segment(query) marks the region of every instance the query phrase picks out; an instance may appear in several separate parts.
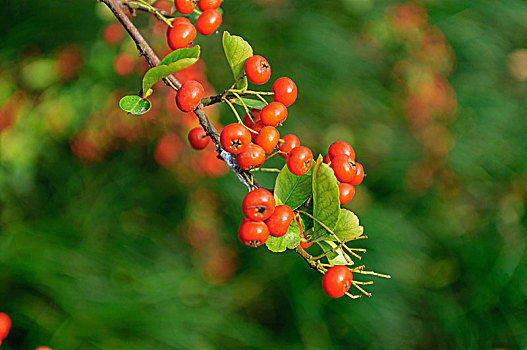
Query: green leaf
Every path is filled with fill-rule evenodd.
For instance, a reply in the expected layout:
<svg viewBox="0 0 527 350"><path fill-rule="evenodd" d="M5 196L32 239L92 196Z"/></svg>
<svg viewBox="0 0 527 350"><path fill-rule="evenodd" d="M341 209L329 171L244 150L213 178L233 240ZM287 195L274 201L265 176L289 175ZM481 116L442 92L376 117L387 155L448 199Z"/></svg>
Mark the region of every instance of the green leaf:
<svg viewBox="0 0 527 350"><path fill-rule="evenodd" d="M363 234L364 228L359 225L359 220L357 216L352 212L346 209L341 209L339 219L335 229L333 231L341 241L352 238L357 237ZM329 238L334 239L333 236Z"/></svg>
<svg viewBox="0 0 527 350"><path fill-rule="evenodd" d="M338 182L331 168L322 162L322 157L320 154L317 160L313 167L313 216L331 230L335 228L339 218L340 208ZM318 241L326 239L330 234L320 223L315 220L314 225L314 230L313 241Z"/></svg>
<svg viewBox="0 0 527 350"><path fill-rule="evenodd" d="M243 39L242 37L233 35L226 31L224 31L222 42L226 58L231 69L232 70L235 81L244 75L244 65L246 60L253 55L253 50L250 44ZM245 77L239 81L236 86L238 89L245 90L248 86L247 78Z"/></svg>
<svg viewBox="0 0 527 350"><path fill-rule="evenodd" d="M343 249L338 249L338 250L327 255L328 261L330 264L337 265L345 265L349 263L353 264L353 260L351 259L347 253L345 253ZM324 251L325 252L329 251L337 246L337 244L333 242L321 241L316 243L320 244L319 245Z"/></svg>
<svg viewBox="0 0 527 350"><path fill-rule="evenodd" d="M246 105L249 109L261 109L265 107L266 105L263 101L246 98L243 97L241 98ZM243 106L243 103L237 98L233 100L231 100L232 103L237 104Z"/></svg>
<svg viewBox="0 0 527 350"><path fill-rule="evenodd" d="M200 49L199 44L191 48L183 48L175 50L162 59L159 65L148 70L143 77L143 87L142 85L143 92L147 92L155 83L164 78L194 64L199 59L200 53Z"/></svg>
<svg viewBox="0 0 527 350"><path fill-rule="evenodd" d="M313 180L312 172L313 166L305 175L299 176L292 174L288 169L286 164L278 175L276 179L274 191L275 198L282 203L287 205L294 210L301 206L305 202L308 200L312 192L312 178Z"/></svg>
<svg viewBox="0 0 527 350"><path fill-rule="evenodd" d="M133 115L140 115L144 114L150 110L151 104L149 100L136 95L129 95L122 98L119 103L120 108L124 111Z"/></svg>
<svg viewBox="0 0 527 350"><path fill-rule="evenodd" d="M293 220L285 236L280 237L276 237L270 236L266 243L268 249L273 252L282 252L288 249L295 249L299 244L301 240L300 233L297 223Z"/></svg>
<svg viewBox="0 0 527 350"><path fill-rule="evenodd" d="M314 224L313 223L313 219L307 215L303 214L304 213L299 213L300 219L302 225L305 229L305 231L307 231L313 228ZM310 214L313 215L313 202L311 199L308 203L308 205L303 208L302 211Z"/></svg>

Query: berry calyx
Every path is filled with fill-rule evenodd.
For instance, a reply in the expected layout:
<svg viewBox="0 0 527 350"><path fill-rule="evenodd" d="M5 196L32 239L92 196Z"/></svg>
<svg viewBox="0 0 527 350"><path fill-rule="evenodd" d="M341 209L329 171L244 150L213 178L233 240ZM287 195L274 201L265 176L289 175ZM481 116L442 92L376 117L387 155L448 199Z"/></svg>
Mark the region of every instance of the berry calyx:
<svg viewBox="0 0 527 350"><path fill-rule="evenodd" d="M196 6L193 0L176 0L174 1L176 9L180 14L187 15L193 12Z"/></svg>
<svg viewBox="0 0 527 350"><path fill-rule="evenodd" d="M244 170L248 170L259 167L265 162L265 152L262 147L252 143L247 147L247 149L237 155L236 160L238 165Z"/></svg>
<svg viewBox="0 0 527 350"><path fill-rule="evenodd" d="M246 245L253 247L257 247L265 243L269 237L269 231L267 226L264 222L258 221L252 221L248 220L244 222L243 221L238 232L238 236L241 242Z"/></svg>
<svg viewBox="0 0 527 350"><path fill-rule="evenodd" d="M336 177L338 181L343 182L349 182L353 180L356 176L356 171L353 160L347 155L341 154L332 159L330 166L333 170Z"/></svg>
<svg viewBox="0 0 527 350"><path fill-rule="evenodd" d="M344 141L334 141L330 146L328 150L329 159L331 160L334 158L339 155L345 155L349 156L354 162L355 158L355 152L350 144Z"/></svg>
<svg viewBox="0 0 527 350"><path fill-rule="evenodd" d="M273 213L265 222L269 230L270 234L275 237L280 237L284 236L287 232L294 218L294 212L289 206L285 205L280 205L275 208Z"/></svg>
<svg viewBox="0 0 527 350"><path fill-rule="evenodd" d="M245 114L244 119L243 117L243 122L247 127L252 128L256 122L260 120L260 115L261 111L257 109L251 109L250 112L252 115L250 118L249 114ZM251 122L251 118L252 116L252 120Z"/></svg>
<svg viewBox="0 0 527 350"><path fill-rule="evenodd" d="M201 150L205 148L209 144L210 140L207 135L205 131L202 127L196 127L191 130L188 134L188 139L191 146L193 148L197 150Z"/></svg>
<svg viewBox="0 0 527 350"><path fill-rule="evenodd" d="M364 176L364 171L363 166L359 163L355 162L355 173L353 179L350 181L348 182L352 185L357 185L361 183L362 183Z"/></svg>
<svg viewBox="0 0 527 350"><path fill-rule="evenodd" d="M261 120L265 126L271 126L275 127L282 123L286 120L288 114L287 109L283 103L279 102L273 102L265 106L261 111Z"/></svg>
<svg viewBox="0 0 527 350"><path fill-rule="evenodd" d="M219 8L221 4L222 0L199 0L197 6L198 4L198 7L202 12L210 9L214 9L214 10Z"/></svg>
<svg viewBox="0 0 527 350"><path fill-rule="evenodd" d="M222 147L228 152L234 154L238 154L246 150L251 142L251 134L249 130L244 126L238 123L235 123L225 126L220 135L220 142Z"/></svg>
<svg viewBox="0 0 527 350"><path fill-rule="evenodd" d="M242 205L242 210L244 214L249 220L258 221L263 221L268 219L273 214L275 210L276 202L274 196L267 190L262 188L258 188L248 193L243 200Z"/></svg>
<svg viewBox="0 0 527 350"><path fill-rule="evenodd" d="M262 84L266 83L269 79L271 75L271 68L269 64L265 58L259 55L250 56L246 61L244 66L246 75L249 81L255 84Z"/></svg>
<svg viewBox="0 0 527 350"><path fill-rule="evenodd" d="M203 12L199 17L196 22L196 27L199 33L203 35L209 35L215 32L222 22L222 16L218 10L214 9L210 9Z"/></svg>
<svg viewBox="0 0 527 350"><path fill-rule="evenodd" d="M354 196L355 192L355 187L352 185L348 183L340 183L338 187L339 187L339 201L341 205L344 205L350 202Z"/></svg>
<svg viewBox="0 0 527 350"><path fill-rule="evenodd" d="M197 106L200 102L204 94L204 89L202 85L198 82L194 80L189 80L184 82L181 87L178 91L176 95L176 103L179 109L184 112L192 112Z"/></svg>
<svg viewBox="0 0 527 350"><path fill-rule="evenodd" d="M287 156L291 150L299 146L300 146L300 141L296 135L292 134L286 134L288 135L284 135L279 143L278 147L279 151L284 152L280 154L282 157L287 158Z"/></svg>
<svg viewBox="0 0 527 350"><path fill-rule="evenodd" d="M297 97L297 87L295 83L289 78L285 77L281 77L275 81L272 87L272 92L274 92L273 99L274 101L283 103L287 107L293 104Z"/></svg>
<svg viewBox="0 0 527 350"><path fill-rule="evenodd" d="M295 175L299 176L303 175L307 173L311 167L313 162L313 155L311 151L308 147L303 146L299 146L290 151L286 163L289 171Z"/></svg>
<svg viewBox="0 0 527 350"><path fill-rule="evenodd" d="M12 324L10 317L6 314L0 312L0 340L6 338L8 334Z"/></svg>
<svg viewBox="0 0 527 350"><path fill-rule="evenodd" d="M181 20L171 28L170 26L167 30L167 43L169 47L173 50L186 47L195 39L196 35L196 29L190 22L186 23L185 21Z"/></svg>
<svg viewBox="0 0 527 350"><path fill-rule="evenodd" d="M277 129L271 126L262 127L255 139L255 143L263 148L266 154L271 154L277 145L280 138L279 131L278 133Z"/></svg>
<svg viewBox="0 0 527 350"><path fill-rule="evenodd" d="M352 273L348 267L344 265L336 265L328 269L324 275L322 281L322 285L325 292L328 296L335 298L341 297L348 291L352 284L353 277Z"/></svg>

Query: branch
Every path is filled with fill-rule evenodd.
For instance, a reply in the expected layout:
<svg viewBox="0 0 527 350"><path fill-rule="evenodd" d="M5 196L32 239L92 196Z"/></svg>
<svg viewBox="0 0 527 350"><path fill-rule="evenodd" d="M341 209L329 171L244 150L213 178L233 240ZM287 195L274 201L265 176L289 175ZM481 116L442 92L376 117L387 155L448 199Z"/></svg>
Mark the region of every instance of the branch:
<svg viewBox="0 0 527 350"><path fill-rule="evenodd" d="M231 154L222 149L219 140L219 133L215 127L208 118L203 109L203 105L201 102L194 112L198 119L200 124L204 129L215 145L218 153L218 158L222 159L236 175L240 181L250 190L256 187L260 187L258 183L250 172L243 170L237 165L235 157ZM132 39L135 43L140 54L144 56L150 66L154 67L158 65L160 60L148 43L143 37L135 26L124 12L120 4L120 0L97 0L105 3L129 34ZM180 88L181 84L174 76L170 75L164 81L166 85L176 90Z"/></svg>

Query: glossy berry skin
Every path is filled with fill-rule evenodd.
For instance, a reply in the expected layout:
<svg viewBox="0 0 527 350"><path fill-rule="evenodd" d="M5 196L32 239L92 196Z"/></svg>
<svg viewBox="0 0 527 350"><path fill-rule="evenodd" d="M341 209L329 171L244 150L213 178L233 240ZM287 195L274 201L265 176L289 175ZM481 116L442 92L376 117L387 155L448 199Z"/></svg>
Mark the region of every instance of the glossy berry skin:
<svg viewBox="0 0 527 350"><path fill-rule="evenodd" d="M189 131L188 138L191 147L197 150L201 150L205 148L210 142L210 140L205 131L202 127L196 127Z"/></svg>
<svg viewBox="0 0 527 350"><path fill-rule="evenodd" d="M339 187L339 201L341 205L344 205L350 202L354 196L355 192L355 187L352 185L348 183L340 183L338 187Z"/></svg>
<svg viewBox="0 0 527 350"><path fill-rule="evenodd" d="M257 247L265 243L269 237L270 234L267 226L264 222L248 220L244 222L243 221L238 232L238 236L241 242L246 245L253 247Z"/></svg>
<svg viewBox="0 0 527 350"><path fill-rule="evenodd" d="M244 126L238 123L235 123L225 126L220 135L220 142L222 147L228 152L234 154L238 154L246 150L251 142L251 134L248 129Z"/></svg>
<svg viewBox="0 0 527 350"><path fill-rule="evenodd" d="M329 159L331 160L335 157L339 155L344 155L342 154L349 156L354 162L355 158L355 152L350 144L344 141L334 141L330 146L328 150Z"/></svg>
<svg viewBox="0 0 527 350"><path fill-rule="evenodd" d="M210 9L214 9L215 10L219 8L221 4L222 0L200 0L198 3L198 7L202 12Z"/></svg>
<svg viewBox="0 0 527 350"><path fill-rule="evenodd" d="M251 128L252 130L258 132L256 133L251 133L252 142L255 143L257 137L259 132L264 128L264 124L260 121L262 120L258 120Z"/></svg>
<svg viewBox="0 0 527 350"><path fill-rule="evenodd" d="M287 134L282 137L283 142L279 143L278 149L282 152L287 153L285 154L280 154L282 157L287 158L287 154L293 149L299 146L300 146L300 141L296 135L292 134Z"/></svg>
<svg viewBox="0 0 527 350"><path fill-rule="evenodd" d="M203 35L209 35L215 32L222 22L222 17L219 11L214 9L210 9L203 12L199 17L196 22L196 27L199 33Z"/></svg>
<svg viewBox="0 0 527 350"><path fill-rule="evenodd" d="M356 176L355 174L356 170L353 161L349 156L345 155L339 155L332 159L330 166L333 170L336 177L338 181L343 182L349 182L353 180Z"/></svg>
<svg viewBox="0 0 527 350"><path fill-rule="evenodd" d="M273 195L267 190L262 188L258 188L248 193L243 200L242 205L242 210L246 218L253 221L263 221L268 219L273 214L275 210L276 202Z"/></svg>
<svg viewBox="0 0 527 350"><path fill-rule="evenodd" d="M311 167L313 163L313 155L311 151L308 147L303 146L299 146L290 151L286 163L289 171L295 175L299 176L303 175L307 173Z"/></svg>
<svg viewBox="0 0 527 350"><path fill-rule="evenodd" d="M260 120L260 115L261 111L257 109L251 109L250 112L251 112L253 121L251 121L251 119L248 114L245 115L243 119L243 123L250 128L252 128L255 123Z"/></svg>
<svg viewBox="0 0 527 350"><path fill-rule="evenodd" d="M271 126L264 126L259 132L255 139L254 143L260 146L264 149L265 153L268 154L272 153L277 145L280 138L279 131L278 133L277 129Z"/></svg>
<svg viewBox="0 0 527 350"><path fill-rule="evenodd" d="M275 127L282 123L286 120L288 112L286 107L280 102L273 102L265 106L261 111L261 120L265 126L271 126Z"/></svg>
<svg viewBox="0 0 527 350"><path fill-rule="evenodd" d="M278 205L275 209L273 213L265 222L269 230L270 234L275 237L280 237L284 236L287 232L294 218L294 213L291 208L286 205Z"/></svg>
<svg viewBox="0 0 527 350"><path fill-rule="evenodd" d="M204 89L202 85L198 82L193 80L189 80L184 82L181 87L178 91L176 95L176 103L179 109L184 112L192 112L197 106L200 102L203 97L204 93Z"/></svg>
<svg viewBox="0 0 527 350"><path fill-rule="evenodd" d="M249 81L253 83L258 85L266 83L269 79L271 75L271 68L269 64L265 58L259 55L250 56L246 61L244 66L246 75Z"/></svg>
<svg viewBox="0 0 527 350"><path fill-rule="evenodd" d="M236 158L237 163L243 170L248 170L259 167L265 162L265 152L262 147L252 143L250 143L246 150L238 154Z"/></svg>
<svg viewBox="0 0 527 350"><path fill-rule="evenodd" d="M328 296L335 298L341 297L348 291L352 284L353 277L352 273L348 267L344 265L335 265L327 270L323 277L322 281L322 285L325 292Z"/></svg>
<svg viewBox="0 0 527 350"><path fill-rule="evenodd" d="M289 78L285 77L281 77L275 81L272 87L272 92L274 92L273 99L274 101L283 103L287 107L293 104L297 97L297 88L295 83Z"/></svg>
<svg viewBox="0 0 527 350"><path fill-rule="evenodd" d="M190 22L185 24L182 20L181 23L174 25L171 29L170 26L167 30L167 43L169 47L173 50L183 48L187 46L195 39L196 35L196 29Z"/></svg>
<svg viewBox="0 0 527 350"><path fill-rule="evenodd" d="M364 176L364 171L363 166L359 163L355 162L355 173L353 179L350 181L348 182L352 185L357 185L361 183L362 183Z"/></svg>
<svg viewBox="0 0 527 350"><path fill-rule="evenodd" d="M173 27L179 24L184 24L182 23L191 24L190 20L188 18L184 17L177 17L172 21L172 25ZM170 29L170 27L166 30Z"/></svg>
<svg viewBox="0 0 527 350"><path fill-rule="evenodd" d="M176 0L174 1L176 9L180 14L187 15L193 12L195 8L195 3L191 0Z"/></svg>
<svg viewBox="0 0 527 350"><path fill-rule="evenodd" d="M12 324L10 317L7 314L3 313L0 312L0 340L6 338L8 334Z"/></svg>

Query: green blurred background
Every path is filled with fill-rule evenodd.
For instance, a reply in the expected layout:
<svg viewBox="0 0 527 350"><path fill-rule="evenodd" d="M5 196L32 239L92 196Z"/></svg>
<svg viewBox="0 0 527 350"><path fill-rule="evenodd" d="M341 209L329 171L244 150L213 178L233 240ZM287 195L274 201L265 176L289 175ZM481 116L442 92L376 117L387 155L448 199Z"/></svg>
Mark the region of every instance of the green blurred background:
<svg viewBox="0 0 527 350"><path fill-rule="evenodd" d="M357 300L328 298L321 289L321 276L293 253L272 254L263 247L253 250L239 244L236 234L241 215L240 204L246 189L215 160L212 150L200 153L189 148L185 136L196 120L175 110L172 93L162 86L155 87L152 112L135 119L117 110L120 96L137 93L144 65L130 40L121 36L105 6L94 1L9 0L2 4L0 31L0 311L10 315L14 324L1 349L32 349L41 344L56 349L384 349L527 349L527 259L526 254L527 136L527 3L519 0L491 1L446 0L410 2L379 0L280 0L224 1L224 21L218 34L195 39L202 47L204 63L177 75L182 80L192 78L207 82L208 94L228 88L232 76L222 55L220 40L223 29L242 36L272 64L273 79L288 75L298 84L299 96L281 133L293 132L315 152L324 153L331 142L340 138L351 142L368 175L347 207L358 215L369 239L358 245L369 249L362 261L368 268L393 275L391 280L376 279L370 289L374 297ZM164 28L142 13L134 20L161 56L165 53ZM234 120L228 109L219 106L209 108L210 117L223 125ZM272 177L261 176L265 185L272 185Z"/></svg>

